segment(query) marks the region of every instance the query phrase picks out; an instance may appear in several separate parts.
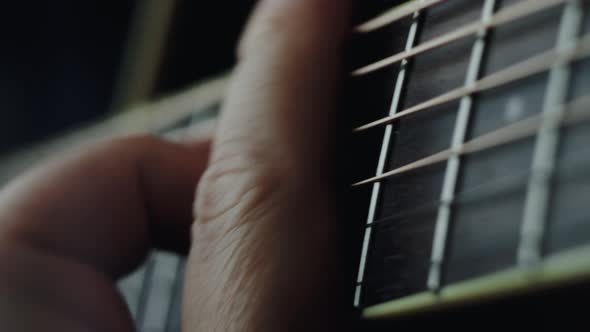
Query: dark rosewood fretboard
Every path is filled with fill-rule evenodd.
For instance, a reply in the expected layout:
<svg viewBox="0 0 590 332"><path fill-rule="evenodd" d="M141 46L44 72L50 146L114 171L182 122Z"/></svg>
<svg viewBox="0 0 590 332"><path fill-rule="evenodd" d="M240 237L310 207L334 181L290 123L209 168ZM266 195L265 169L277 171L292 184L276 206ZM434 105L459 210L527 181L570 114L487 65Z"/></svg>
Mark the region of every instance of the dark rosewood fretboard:
<svg viewBox="0 0 590 332"><path fill-rule="evenodd" d="M590 62L585 58L589 55L590 13L588 1L506 0L448 0L433 3L426 8L373 31L356 33L354 44L348 107L358 131L353 134L353 159L368 161L355 167L355 192L363 206L364 235L354 304L365 309L366 317L387 316L472 297L521 287L520 279L532 276L524 285L535 286L588 270L588 263L580 267L578 272L559 271L557 258L566 253L581 252L590 242L590 127L588 120L590 109ZM477 26L476 32L453 37L470 27ZM394 63L379 65L380 60L397 57ZM405 6L418 6L426 1L419 0Z"/></svg>

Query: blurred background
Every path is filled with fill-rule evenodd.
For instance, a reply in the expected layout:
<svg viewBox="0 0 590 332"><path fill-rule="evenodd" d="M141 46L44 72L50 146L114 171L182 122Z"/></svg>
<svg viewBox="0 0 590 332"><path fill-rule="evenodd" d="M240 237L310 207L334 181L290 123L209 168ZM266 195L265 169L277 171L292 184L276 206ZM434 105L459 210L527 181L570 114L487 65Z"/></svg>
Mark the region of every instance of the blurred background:
<svg viewBox="0 0 590 332"><path fill-rule="evenodd" d="M93 1L60 0L56 1L16 1L4 2L0 14L0 36L3 41L0 54L0 106L2 117L0 124L0 154L48 139L66 130L98 120L109 112L127 107L136 102L168 94L208 77L227 71L234 63L234 45L255 1L247 0L224 2L189 0L139 0Z"/></svg>
<svg viewBox="0 0 590 332"><path fill-rule="evenodd" d="M257 0L242 0L229 2L192 0L140 0L90 1L58 0L54 1L5 1L0 12L0 39L2 43L0 55L0 108L2 116L0 123L0 155L15 149L42 142L63 132L100 119L110 112L126 108L134 104L178 91L206 78L228 71L235 62L234 49L244 24ZM358 21L392 6L397 0L365 0L356 12Z"/></svg>

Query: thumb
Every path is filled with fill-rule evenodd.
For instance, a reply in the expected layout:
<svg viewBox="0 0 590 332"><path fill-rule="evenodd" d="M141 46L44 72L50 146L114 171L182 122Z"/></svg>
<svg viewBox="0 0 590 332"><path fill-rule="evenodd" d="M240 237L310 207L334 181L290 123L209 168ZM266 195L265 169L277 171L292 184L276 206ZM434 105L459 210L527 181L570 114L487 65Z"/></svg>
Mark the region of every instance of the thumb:
<svg viewBox="0 0 590 332"><path fill-rule="evenodd" d="M348 31L348 0L263 0L248 27L239 49L241 58L222 112L209 167L199 186L196 221L193 227L193 246L189 260L184 307L185 330L257 331L302 329L307 331L319 325L319 312L325 308L317 296L333 282L335 230L327 172L331 147L330 141L343 45Z"/></svg>

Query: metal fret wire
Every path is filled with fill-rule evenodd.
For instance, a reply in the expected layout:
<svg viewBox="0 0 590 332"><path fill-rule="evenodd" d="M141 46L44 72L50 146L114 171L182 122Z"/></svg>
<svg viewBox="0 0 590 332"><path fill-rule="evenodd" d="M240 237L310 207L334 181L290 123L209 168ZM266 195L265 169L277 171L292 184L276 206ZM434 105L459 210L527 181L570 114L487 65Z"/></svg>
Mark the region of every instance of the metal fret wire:
<svg viewBox="0 0 590 332"><path fill-rule="evenodd" d="M427 288L433 291L439 291L441 284L441 276L447 244L448 232L451 216L451 205L441 203L437 216L431 258L431 264L427 281ZM459 108L451 144L451 148L455 149L464 144L473 105L473 97L469 95L462 98ZM465 84L466 87L473 85L478 79L483 63L483 59L486 48L486 38L488 34L488 29L484 28L479 33L473 47ZM460 167L460 156L452 156L448 161L444 179L441 197L441 202L449 202L453 200L455 195ZM485 0L483 7L481 18L482 22L484 23L492 18L496 7L496 0Z"/></svg>
<svg viewBox="0 0 590 332"><path fill-rule="evenodd" d="M559 124L564 115L564 110L559 106L566 102L572 66L568 63L557 63L550 71L543 113L550 115L542 118L534 151L532 167L536 176L531 176L525 202L520 242L517 256L518 264L524 267L534 266L540 262L542 254L541 248L544 236L550 195L550 184L557 162L557 152L559 145L561 131ZM566 53L576 48L584 15L581 0L571 0L565 5L560 25L556 48L558 53Z"/></svg>
<svg viewBox="0 0 590 332"><path fill-rule="evenodd" d="M372 233L372 228L368 226L365 230L357 279L357 286L355 291L354 304L356 308L361 306L362 287L367 261L368 252ZM403 61L400 67L400 70L397 77L392 100L389 112L392 115L399 111L401 103L401 97L407 74L407 61ZM393 125L386 126L376 174L381 175L385 171L386 163L388 157L393 130ZM381 190L381 183L374 183L373 186L366 225L371 225L374 221ZM420 22L419 15L419 11L414 14L414 21L410 27L405 48L410 50L416 42L418 30ZM419 1L424 3L424 0Z"/></svg>
<svg viewBox="0 0 590 332"><path fill-rule="evenodd" d="M137 326L143 331L163 331L165 328L169 311L172 306L174 286L177 279L176 273L180 262L180 257L169 253L159 252L153 253L154 269L148 298L146 300L146 307L143 321Z"/></svg>
<svg viewBox="0 0 590 332"><path fill-rule="evenodd" d="M499 12L486 22L476 22L462 26L458 29L418 45L410 50L395 54L373 63L350 72L352 76L361 76L381 69L394 64L405 59L427 52L439 47L449 44L478 33L481 29L498 27L505 24L524 18L541 11L567 2L569 0L527 0L508 7Z"/></svg>
<svg viewBox="0 0 590 332"><path fill-rule="evenodd" d="M165 327L165 332L179 332L173 329L176 327L174 326L175 320L180 314L174 310L180 310L181 305L182 301L183 280L184 280L183 276L185 268L186 263L183 258L180 258L175 275L171 299L171 303L166 314Z"/></svg>
<svg viewBox="0 0 590 332"><path fill-rule="evenodd" d="M147 302L150 298L149 294L152 286L153 276L155 268L155 259L152 257L150 257L146 265L143 278L140 294L138 300L138 306L137 311L135 317L136 326L142 328L145 321L145 316L147 309Z"/></svg>

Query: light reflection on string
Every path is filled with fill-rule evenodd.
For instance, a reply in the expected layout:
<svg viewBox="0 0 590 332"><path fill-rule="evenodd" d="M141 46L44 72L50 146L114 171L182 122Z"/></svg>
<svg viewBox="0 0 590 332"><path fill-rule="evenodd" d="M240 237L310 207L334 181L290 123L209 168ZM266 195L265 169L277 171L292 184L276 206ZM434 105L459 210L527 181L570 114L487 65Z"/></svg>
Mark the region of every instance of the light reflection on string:
<svg viewBox="0 0 590 332"><path fill-rule="evenodd" d="M451 102L472 94L492 89L545 71L549 69L557 63L566 63L575 61L590 56L590 33L579 40L576 48L570 52L560 53L553 49L535 56L497 72L489 75L477 81L473 84L469 86L463 86L406 109L394 115L388 116L378 120L354 129L355 133L368 130L372 128L388 124L400 119L419 112L426 111L434 107Z"/></svg>
<svg viewBox="0 0 590 332"><path fill-rule="evenodd" d="M450 43L476 34L483 29L494 28L520 19L549 8L565 3L568 0L528 0L508 7L500 11L489 20L484 22L478 21L464 26L458 29L418 45L410 50L404 51L355 70L350 74L353 76L362 76L400 62L401 61L432 50Z"/></svg>
<svg viewBox="0 0 590 332"><path fill-rule="evenodd" d="M536 134L543 121L548 117L556 115L553 114L538 114L473 139L458 147L453 149L448 149L392 170L381 175L358 182L351 186L355 187L377 182L382 180L441 162L445 161L454 156L462 156L480 152L511 143L530 137ZM560 127L566 126L590 119L590 95L577 99L569 104L564 106L564 116L556 120Z"/></svg>
<svg viewBox="0 0 590 332"><path fill-rule="evenodd" d="M453 200L445 201L437 200L425 203L418 206L377 220L365 227L371 227L422 214L434 211L442 205L448 205L471 204L491 199L497 196L508 194L520 190L525 190L529 179L534 176L535 170L528 169L518 173L501 177L465 190L457 194ZM566 183L578 180L580 176L590 173L590 159L588 156L590 152L590 148L583 148L571 153L574 155L580 157L565 165L556 180Z"/></svg>

